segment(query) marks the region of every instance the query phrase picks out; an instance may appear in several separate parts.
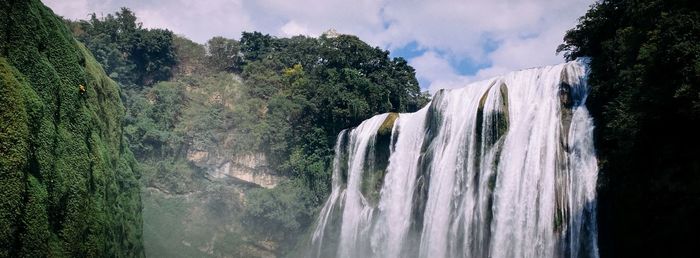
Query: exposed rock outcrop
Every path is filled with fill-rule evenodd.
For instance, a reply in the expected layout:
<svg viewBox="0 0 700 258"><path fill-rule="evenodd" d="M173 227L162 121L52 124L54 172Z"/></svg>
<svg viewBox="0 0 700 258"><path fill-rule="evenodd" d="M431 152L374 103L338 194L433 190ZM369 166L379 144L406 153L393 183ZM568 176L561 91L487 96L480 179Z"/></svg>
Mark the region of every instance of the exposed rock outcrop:
<svg viewBox="0 0 700 258"><path fill-rule="evenodd" d="M210 152L201 150L189 150L186 157L197 166L206 169L209 177L213 179L222 179L231 178L254 184L266 188L273 188L279 183L282 178L276 174L270 169L267 156L263 153L243 154L235 155L226 157L221 155L211 154Z"/></svg>

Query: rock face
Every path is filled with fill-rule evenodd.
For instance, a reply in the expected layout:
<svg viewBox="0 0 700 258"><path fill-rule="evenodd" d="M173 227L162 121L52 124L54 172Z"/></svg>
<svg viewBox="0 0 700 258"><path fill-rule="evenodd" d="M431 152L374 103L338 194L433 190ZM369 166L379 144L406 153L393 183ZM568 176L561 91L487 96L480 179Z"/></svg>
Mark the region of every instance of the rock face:
<svg viewBox="0 0 700 258"><path fill-rule="evenodd" d="M338 33L333 27L322 34L329 38L336 38L343 34Z"/></svg>
<svg viewBox="0 0 700 258"><path fill-rule="evenodd" d="M206 169L209 177L213 179L225 179L232 178L266 188L274 188L280 181L282 177L278 176L270 169L267 156L263 153L243 154L235 155L228 157L221 157L218 155L211 155L209 151L195 150L190 150L187 155L188 160L192 162L199 167Z"/></svg>

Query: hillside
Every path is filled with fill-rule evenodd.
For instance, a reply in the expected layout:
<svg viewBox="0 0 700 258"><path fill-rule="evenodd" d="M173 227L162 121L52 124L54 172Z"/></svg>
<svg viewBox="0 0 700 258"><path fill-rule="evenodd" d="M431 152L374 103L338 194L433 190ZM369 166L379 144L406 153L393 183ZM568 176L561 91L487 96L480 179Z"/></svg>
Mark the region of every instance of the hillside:
<svg viewBox="0 0 700 258"><path fill-rule="evenodd" d="M120 99L120 87L107 76L88 50L72 36L59 17L37 0L25 1L1 0L0 6L0 122L0 217L0 257L143 257L140 185L136 162L123 136L122 121L125 111Z"/></svg>
<svg viewBox="0 0 700 258"><path fill-rule="evenodd" d="M391 58L387 51L370 46L355 36L337 34L309 37L278 38L257 32L244 32L239 40L216 37L201 45L167 30L142 28L133 12L123 7L119 12L101 17L94 15L87 21L65 21L75 36L94 52L111 77L120 82L127 111L124 132L137 159L143 168L144 232L146 254L174 257L211 256L262 257L287 255L306 234L323 201L330 192L331 163L335 138L342 129L354 126L377 113L415 111L429 101L426 93L421 93L412 67L402 58Z"/></svg>

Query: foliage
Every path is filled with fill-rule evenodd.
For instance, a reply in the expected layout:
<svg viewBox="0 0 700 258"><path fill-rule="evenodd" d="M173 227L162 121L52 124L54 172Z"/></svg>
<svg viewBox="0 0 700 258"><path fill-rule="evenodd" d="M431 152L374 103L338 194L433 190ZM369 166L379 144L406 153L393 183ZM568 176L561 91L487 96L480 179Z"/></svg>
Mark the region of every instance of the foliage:
<svg viewBox="0 0 700 258"><path fill-rule="evenodd" d="M205 56L206 50L204 46L183 37L175 35L173 39L173 45L177 58L177 63L173 75L181 75L188 76L197 73L206 73L205 65L206 61Z"/></svg>
<svg viewBox="0 0 700 258"><path fill-rule="evenodd" d="M0 117L3 121L0 127L0 248L0 257L124 257L143 256L141 210L139 175L134 158L124 142L120 124L124 113L117 84L108 78L91 53L75 40L59 18L37 0L27 1L0 1L0 78ZM79 85L84 85L86 91L80 92Z"/></svg>
<svg viewBox="0 0 700 258"><path fill-rule="evenodd" d="M209 67L211 67L213 71L224 71L233 72L239 70L239 66L243 59L239 56L240 50L239 42L231 39L227 39L223 37L214 37L208 41L206 45L207 51L207 60Z"/></svg>
<svg viewBox="0 0 700 258"><path fill-rule="evenodd" d="M268 101L268 124L281 125L271 127L274 131L267 140L266 146L274 146L283 142L290 146L303 147L305 156L311 156L318 150L324 150L317 154L323 157L329 154L335 137L341 129L353 126L375 114L392 111L403 112L416 110L427 102L420 93L413 69L401 58L390 59L387 52L369 46L354 36L347 35L331 38L323 36L319 38L310 38L301 36L279 39L258 33L244 33L241 39L242 53L245 60L242 74L249 96ZM292 148L279 147L269 150L283 161L278 163L284 167L293 151ZM286 139L283 141L275 140L274 136ZM277 130L288 127L291 131Z"/></svg>
<svg viewBox="0 0 700 258"><path fill-rule="evenodd" d="M127 8L123 8L114 14L98 18L94 12L89 20L71 21L66 21L75 36L82 42L95 54L96 58L103 66L109 76L124 86L131 87L137 87L145 85L150 85L156 82L166 80L171 77L176 60L172 31L160 29L143 29L141 23L137 23L137 19L134 13Z"/></svg>
<svg viewBox="0 0 700 258"><path fill-rule="evenodd" d="M249 204L247 208L246 216L248 216L244 219L260 226L256 229L262 232L266 235L279 238L283 238L290 234L297 234L304 226L312 223L314 207L309 206L312 202L307 199L312 198L313 193L305 187L303 182L292 180L283 183L272 189L254 189L249 192L247 197Z"/></svg>
<svg viewBox="0 0 700 258"><path fill-rule="evenodd" d="M700 215L700 162L697 147L700 142L700 47L697 40L700 36L700 12L695 1L629 0L604 0L594 5L575 28L567 32L564 45L560 46L559 51L564 51L568 59L589 56L591 73L589 80L591 90L588 105L597 123L595 132L598 154L601 160L601 178L599 188L600 247L602 255L614 257L665 256L681 257L691 253L694 239L683 237L694 235L694 230L700 227L696 218Z"/></svg>
<svg viewBox="0 0 700 258"><path fill-rule="evenodd" d="M186 98L184 86L176 82L160 82L150 88L144 89L142 94L137 94L127 90L129 97L125 101L129 107L125 120L125 127L124 131L131 144L131 148L138 157L144 157L151 156L159 158L173 156L177 146L181 141L174 130L175 127L186 103Z"/></svg>

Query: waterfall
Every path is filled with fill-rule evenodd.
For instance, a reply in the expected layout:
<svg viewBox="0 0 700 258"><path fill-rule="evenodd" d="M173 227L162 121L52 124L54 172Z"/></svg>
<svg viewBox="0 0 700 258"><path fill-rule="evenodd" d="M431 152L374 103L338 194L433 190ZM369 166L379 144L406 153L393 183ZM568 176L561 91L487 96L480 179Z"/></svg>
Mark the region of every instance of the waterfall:
<svg viewBox="0 0 700 258"><path fill-rule="evenodd" d="M472 83L463 88L437 91L430 104L415 113L383 114L372 117L355 128L341 132L336 143L333 167L332 191L319 215L308 252L310 257L598 257L597 243L595 186L598 172L592 136L593 124L585 105L587 93L585 64L578 60L569 63L514 72L488 80Z"/></svg>

